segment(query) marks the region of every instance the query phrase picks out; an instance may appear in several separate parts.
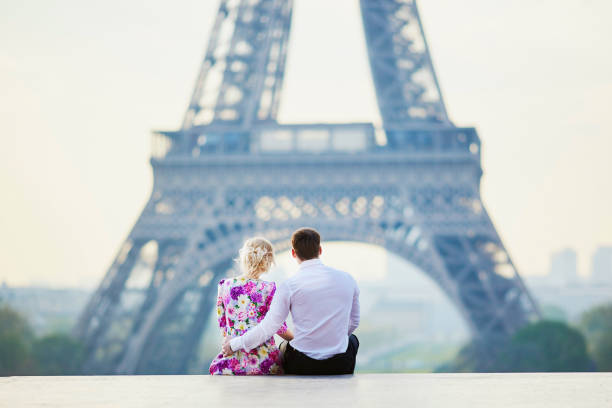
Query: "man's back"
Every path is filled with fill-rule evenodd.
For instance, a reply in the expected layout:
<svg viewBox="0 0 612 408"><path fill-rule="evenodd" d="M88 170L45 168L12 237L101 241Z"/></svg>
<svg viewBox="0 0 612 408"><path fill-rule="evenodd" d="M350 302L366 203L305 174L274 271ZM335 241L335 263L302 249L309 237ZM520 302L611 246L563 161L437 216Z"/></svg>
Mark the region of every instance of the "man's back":
<svg viewBox="0 0 612 408"><path fill-rule="evenodd" d="M283 289L289 291L291 313L293 321L295 337L290 343L294 348L315 359L324 359L345 351L348 344L348 336L357 326L359 322L359 304L358 299L359 291L354 278L347 273L326 266L317 258L302 262L297 273L282 283Z"/></svg>

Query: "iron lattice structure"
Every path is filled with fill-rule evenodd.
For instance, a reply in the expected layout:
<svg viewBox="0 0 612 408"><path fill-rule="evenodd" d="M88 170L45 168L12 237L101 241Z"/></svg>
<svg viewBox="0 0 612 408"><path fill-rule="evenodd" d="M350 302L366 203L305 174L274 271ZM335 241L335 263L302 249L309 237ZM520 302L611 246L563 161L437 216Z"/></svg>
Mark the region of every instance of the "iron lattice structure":
<svg viewBox="0 0 612 408"><path fill-rule="evenodd" d="M485 339L507 336L539 312L520 278L481 202L479 186L481 176L480 141L474 128L455 127L448 118L414 0L360 0L360 4L374 84L383 123L383 141L371 123L283 125L276 121L283 79L292 13L292 0L222 0L181 130L154 133L153 152L154 187L150 199L74 330L85 341L87 353L86 371L101 373L184 373L190 368L216 295L216 282L227 273L237 250L247 236L262 235L272 240L279 250L288 248L288 239L293 229L306 225L318 228L325 240L361 241L380 245L413 263L431 277L456 305L475 337Z"/></svg>

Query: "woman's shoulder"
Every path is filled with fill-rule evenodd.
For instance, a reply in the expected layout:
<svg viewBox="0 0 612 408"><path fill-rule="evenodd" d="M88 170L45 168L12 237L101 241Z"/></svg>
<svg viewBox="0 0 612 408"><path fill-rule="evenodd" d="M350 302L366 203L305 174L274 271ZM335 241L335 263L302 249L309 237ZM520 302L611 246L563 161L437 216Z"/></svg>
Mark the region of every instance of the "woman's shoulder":
<svg viewBox="0 0 612 408"><path fill-rule="evenodd" d="M256 285L261 288L267 287L270 288L275 288L278 284L274 281L268 281L261 279L248 278L240 276L238 277L229 277L222 279L218 282L218 286L239 286L247 284L252 285Z"/></svg>
<svg viewBox="0 0 612 408"><path fill-rule="evenodd" d="M223 278L225 279L221 279L218 283L218 288L221 290L228 289L232 287L236 286L236 279L234 278Z"/></svg>
<svg viewBox="0 0 612 408"><path fill-rule="evenodd" d="M273 281L268 281L260 279L250 279L247 284L250 290L255 290L265 295L273 294L276 289L276 283Z"/></svg>
<svg viewBox="0 0 612 408"><path fill-rule="evenodd" d="M258 283L260 283L264 285L275 285L275 282L273 281L268 281L261 279L256 279L258 280L254 280Z"/></svg>
<svg viewBox="0 0 612 408"><path fill-rule="evenodd" d="M274 281L267 281L259 279L255 279L242 277L230 277L222 279L218 282L218 286L223 287L231 287L247 285L252 286L256 286L262 289L265 288L275 288L276 284Z"/></svg>
<svg viewBox="0 0 612 408"><path fill-rule="evenodd" d="M273 281L268 281L259 279L254 282L259 285L262 289L265 288L269 289L273 289L276 287L276 283Z"/></svg>
<svg viewBox="0 0 612 408"><path fill-rule="evenodd" d="M227 286L244 284L249 279L242 277L227 277L225 278L220 280L218 284L220 286Z"/></svg>

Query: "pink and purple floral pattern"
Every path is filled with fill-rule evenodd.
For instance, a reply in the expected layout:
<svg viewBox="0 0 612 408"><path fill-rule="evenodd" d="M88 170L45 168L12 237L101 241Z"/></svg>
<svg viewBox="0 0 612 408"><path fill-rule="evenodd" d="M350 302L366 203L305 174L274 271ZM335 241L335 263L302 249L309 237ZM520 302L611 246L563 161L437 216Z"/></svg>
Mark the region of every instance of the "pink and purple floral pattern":
<svg viewBox="0 0 612 408"><path fill-rule="evenodd" d="M255 326L265 317L274 295L276 288L275 283L254 279L241 277L222 280L218 284L217 311L218 323L224 338L233 338L243 334L249 329ZM223 357L222 353L218 354L211 364L209 370L212 375L256 375L281 374L280 354L273 337L258 347L247 352L243 350L236 351L231 357ZM282 334L288 329L285 322L276 334Z"/></svg>

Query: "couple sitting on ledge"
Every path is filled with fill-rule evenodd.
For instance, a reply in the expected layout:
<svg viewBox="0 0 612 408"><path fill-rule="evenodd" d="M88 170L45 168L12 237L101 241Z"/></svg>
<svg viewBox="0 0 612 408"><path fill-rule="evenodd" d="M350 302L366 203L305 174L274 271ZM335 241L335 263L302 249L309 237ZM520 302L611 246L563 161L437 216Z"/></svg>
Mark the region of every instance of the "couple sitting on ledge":
<svg viewBox="0 0 612 408"><path fill-rule="evenodd" d="M219 281L217 307L218 322L224 338L222 352L211 362L210 374L227 375L259 375L274 374L319 375L353 374L359 343L353 332L359 324L359 289L353 277L347 273L324 265L319 258L321 250L319 233L313 229L303 228L294 232L291 239L292 255L299 265L298 272L276 287L275 283L259 280L260 275L268 271L274 261L274 252L271 243L263 238L252 238L246 241L240 252L240 264L244 275ZM288 329L285 320L291 311L295 333ZM277 349L273 334L281 336L284 340Z"/></svg>

